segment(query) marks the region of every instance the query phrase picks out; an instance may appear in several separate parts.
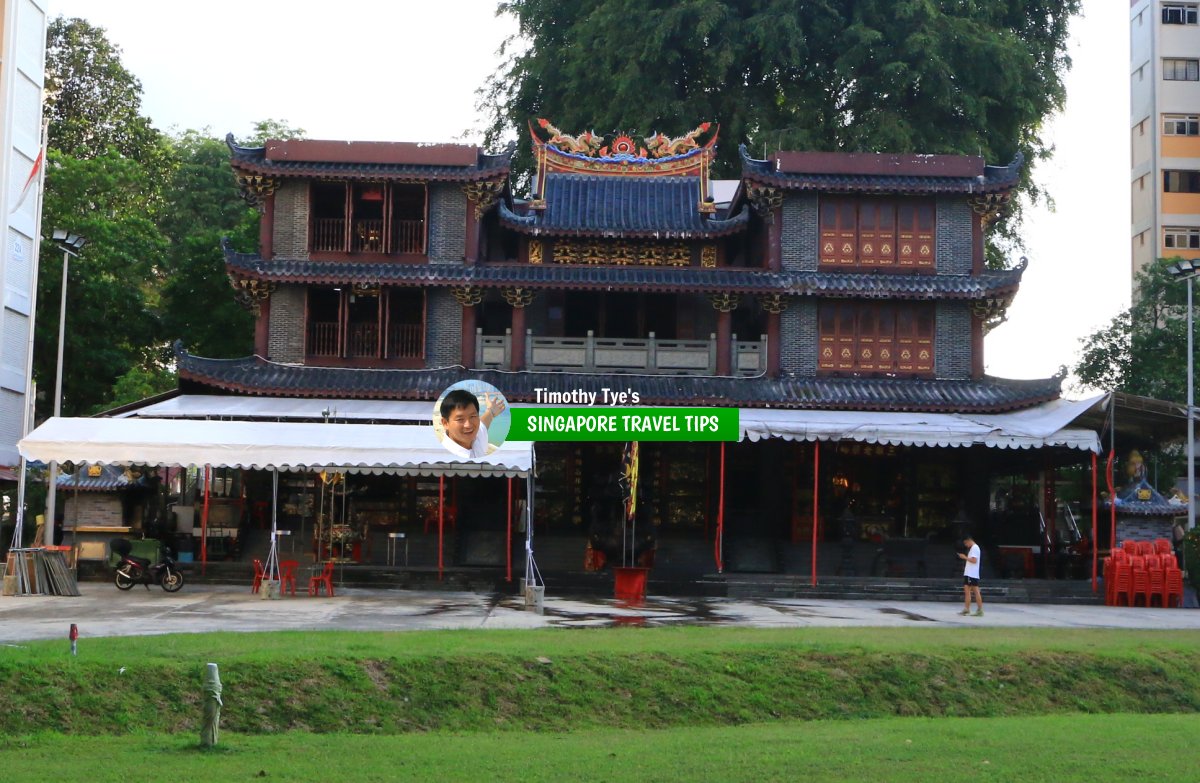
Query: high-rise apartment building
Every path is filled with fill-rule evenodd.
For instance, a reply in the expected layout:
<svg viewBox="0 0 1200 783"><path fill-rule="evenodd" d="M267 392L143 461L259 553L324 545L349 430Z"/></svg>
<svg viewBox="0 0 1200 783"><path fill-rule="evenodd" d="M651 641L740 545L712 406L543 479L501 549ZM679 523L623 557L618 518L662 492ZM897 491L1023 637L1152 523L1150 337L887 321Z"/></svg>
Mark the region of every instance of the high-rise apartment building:
<svg viewBox="0 0 1200 783"><path fill-rule="evenodd" d="M3 297L0 309L0 467L15 466L19 460L15 444L23 434L29 392L31 340L35 307L40 213L40 165L42 161L42 107L47 19L44 0L0 0L0 243L0 293Z"/></svg>
<svg viewBox="0 0 1200 783"><path fill-rule="evenodd" d="M1157 257L1200 258L1200 3L1171 0L1131 0L1130 18L1131 174L1132 204L1131 227L1131 276Z"/></svg>

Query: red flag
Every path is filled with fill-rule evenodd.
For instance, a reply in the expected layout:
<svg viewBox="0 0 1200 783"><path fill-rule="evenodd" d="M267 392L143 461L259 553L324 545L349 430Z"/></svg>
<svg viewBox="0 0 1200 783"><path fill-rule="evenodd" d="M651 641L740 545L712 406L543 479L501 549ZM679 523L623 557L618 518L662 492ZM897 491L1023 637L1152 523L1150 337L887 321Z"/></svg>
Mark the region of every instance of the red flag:
<svg viewBox="0 0 1200 783"><path fill-rule="evenodd" d="M21 207L32 189L33 184L39 176L43 162L44 156L44 148L39 150L37 157L34 162L30 173L15 204L10 211L10 215L16 213Z"/></svg>

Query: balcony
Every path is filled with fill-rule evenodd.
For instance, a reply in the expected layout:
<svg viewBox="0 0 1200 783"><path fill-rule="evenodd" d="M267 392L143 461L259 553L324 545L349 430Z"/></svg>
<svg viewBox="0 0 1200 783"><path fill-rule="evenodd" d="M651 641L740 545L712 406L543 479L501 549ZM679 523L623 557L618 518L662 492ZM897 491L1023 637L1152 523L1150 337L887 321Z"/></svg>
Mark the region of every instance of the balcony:
<svg viewBox="0 0 1200 783"><path fill-rule="evenodd" d="M347 237L346 222L343 218L317 218L312 221L310 250L316 252L406 255L419 255L425 253L425 219L394 219L389 222L379 219L355 219L352 223L350 233Z"/></svg>
<svg viewBox="0 0 1200 783"><path fill-rule="evenodd" d="M680 375L703 376L716 374L718 345L715 333L705 340L661 340L652 331L647 339L624 339L598 338L589 330L587 337L536 337L527 329L524 350L524 369L535 371ZM477 330L475 367L491 369L512 369L512 350L511 329L502 336L483 335L481 330ZM731 341L731 366L736 376L753 376L766 372L766 334L754 341L739 341L734 334Z"/></svg>

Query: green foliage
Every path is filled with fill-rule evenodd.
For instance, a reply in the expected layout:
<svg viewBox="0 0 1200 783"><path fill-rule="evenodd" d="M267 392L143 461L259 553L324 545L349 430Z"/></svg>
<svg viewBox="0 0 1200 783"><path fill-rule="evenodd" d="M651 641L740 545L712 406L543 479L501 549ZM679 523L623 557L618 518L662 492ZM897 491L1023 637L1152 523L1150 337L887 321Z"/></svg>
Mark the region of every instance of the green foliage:
<svg viewBox="0 0 1200 783"><path fill-rule="evenodd" d="M1183 546L1184 567L1186 566L1189 580L1194 587L1200 590L1200 527L1194 527L1184 535Z"/></svg>
<svg viewBox="0 0 1200 783"><path fill-rule="evenodd" d="M96 413L133 403L171 390L176 387L177 379L176 373L167 367L155 366L152 360L147 360L132 367L116 380L111 390L109 399L97 407Z"/></svg>
<svg viewBox="0 0 1200 783"><path fill-rule="evenodd" d="M286 120L266 119L255 122L252 127L252 133L241 140L241 144L249 146L260 145L271 139L278 140L301 139L306 137L306 130L291 126Z"/></svg>
<svg viewBox="0 0 1200 783"><path fill-rule="evenodd" d="M149 166L162 157L159 134L150 124L150 119L141 115L141 83L120 62L120 49L107 40L104 30L78 18L67 19L61 16L51 20L47 30L45 115L49 123L49 147L76 158L96 157L112 150Z"/></svg>
<svg viewBox="0 0 1200 783"><path fill-rule="evenodd" d="M519 142L516 170L527 173L532 167L526 122L544 116L568 133L585 130L683 133L706 119L721 122L718 177L740 172L736 146L745 140L756 157L781 149L981 154L991 163L1007 163L1020 151L1029 162L1049 157L1051 150L1041 135L1044 118L1063 106L1068 23L1080 8L1080 0L1000 0L935 3L928 0L690 0L686 2L615 0L502 0L497 10L518 20L518 33L501 48L507 59L479 92L479 106L490 115L485 140L494 146L515 134ZM1037 195L1026 167L1022 190Z"/></svg>
<svg viewBox="0 0 1200 783"><path fill-rule="evenodd" d="M1119 314L1106 326L1083 340L1083 348L1074 372L1084 386L1109 391L1119 391L1182 403L1186 401L1187 329L1186 288L1167 274L1166 269L1175 259L1160 259L1137 275L1132 307Z"/></svg>
<svg viewBox="0 0 1200 783"><path fill-rule="evenodd" d="M75 158L50 149L43 224L67 228L89 239L82 253L70 261L64 354L63 415L78 415L90 411L107 399L113 383L141 360L145 348L158 340L158 326L153 307L157 300L157 280L168 243L153 221L153 212L145 198L147 174L141 163L110 150L91 158ZM48 415L53 404L62 275L62 254L51 241L43 243L39 276L34 377L44 394L39 403L39 416Z"/></svg>

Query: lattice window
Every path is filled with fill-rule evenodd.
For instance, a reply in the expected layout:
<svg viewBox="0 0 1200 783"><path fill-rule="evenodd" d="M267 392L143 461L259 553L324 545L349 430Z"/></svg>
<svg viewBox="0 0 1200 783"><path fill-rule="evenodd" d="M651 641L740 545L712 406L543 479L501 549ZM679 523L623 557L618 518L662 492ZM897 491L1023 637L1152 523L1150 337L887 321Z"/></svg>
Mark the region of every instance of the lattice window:
<svg viewBox="0 0 1200 783"><path fill-rule="evenodd" d="M831 301L820 304L818 319L819 349L818 369L823 373L921 375L932 375L934 358L934 310L931 304L868 303L845 301Z"/></svg>

